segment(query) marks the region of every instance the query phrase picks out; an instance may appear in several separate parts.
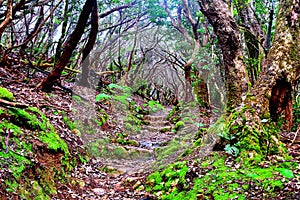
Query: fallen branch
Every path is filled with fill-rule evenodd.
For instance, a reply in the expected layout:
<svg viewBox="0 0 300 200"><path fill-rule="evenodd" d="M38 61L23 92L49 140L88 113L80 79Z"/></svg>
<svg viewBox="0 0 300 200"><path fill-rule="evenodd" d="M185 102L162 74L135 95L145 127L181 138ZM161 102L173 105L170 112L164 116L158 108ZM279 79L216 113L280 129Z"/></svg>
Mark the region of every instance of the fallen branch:
<svg viewBox="0 0 300 200"><path fill-rule="evenodd" d="M29 105L16 102L12 102L2 99L0 99L0 104L7 106L16 107L21 108L25 108L29 107Z"/></svg>
<svg viewBox="0 0 300 200"><path fill-rule="evenodd" d="M102 72L96 72L96 74L100 76L113 74L118 72L114 71L104 71Z"/></svg>

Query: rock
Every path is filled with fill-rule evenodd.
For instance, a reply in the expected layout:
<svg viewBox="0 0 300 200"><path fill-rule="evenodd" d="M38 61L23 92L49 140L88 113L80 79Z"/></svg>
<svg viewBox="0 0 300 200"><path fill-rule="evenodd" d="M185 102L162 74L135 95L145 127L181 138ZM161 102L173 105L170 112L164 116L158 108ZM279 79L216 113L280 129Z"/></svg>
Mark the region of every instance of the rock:
<svg viewBox="0 0 300 200"><path fill-rule="evenodd" d="M142 182L138 181L134 184L133 189L139 188L138 187L142 184L140 183Z"/></svg>
<svg viewBox="0 0 300 200"><path fill-rule="evenodd" d="M141 191L145 190L145 187L142 185L141 185L135 190L137 191Z"/></svg>
<svg viewBox="0 0 300 200"><path fill-rule="evenodd" d="M105 192L106 191L102 188L93 188L92 190L95 194L99 195L103 195Z"/></svg>
<svg viewBox="0 0 300 200"><path fill-rule="evenodd" d="M165 126L167 127L160 128L159 132L163 133L170 132L172 128L171 126Z"/></svg>
<svg viewBox="0 0 300 200"><path fill-rule="evenodd" d="M127 177L125 181L129 183L131 183L136 180L140 178L138 177Z"/></svg>

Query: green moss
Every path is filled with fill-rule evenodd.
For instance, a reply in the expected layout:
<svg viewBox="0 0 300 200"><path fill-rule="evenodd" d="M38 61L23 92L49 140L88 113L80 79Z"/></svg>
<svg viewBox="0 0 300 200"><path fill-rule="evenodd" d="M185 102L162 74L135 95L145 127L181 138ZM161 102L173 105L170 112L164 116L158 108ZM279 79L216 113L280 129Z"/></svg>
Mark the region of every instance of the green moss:
<svg viewBox="0 0 300 200"><path fill-rule="evenodd" d="M68 147L66 143L54 132L41 132L40 136L39 137L43 143L47 144L49 149L52 150L56 151L60 150L64 152L66 154L64 155L69 155Z"/></svg>
<svg viewBox="0 0 300 200"><path fill-rule="evenodd" d="M174 128L177 132L179 129L184 127L185 123L186 122L180 121L176 122L176 123L174 127Z"/></svg>
<svg viewBox="0 0 300 200"><path fill-rule="evenodd" d="M263 168L259 165L250 165L250 160L254 158L245 157L240 161L240 165L239 169L228 166L227 156L214 153L201 160L201 166L197 166L202 171L200 179L196 177L190 181L192 182L189 186L185 179L192 177L187 174L190 170L183 165L179 166L170 165L161 171L157 171L150 175L146 186L147 190L155 194L160 194L159 199L197 200L198 199L244 199L249 198L244 194L249 193L250 188L258 188L264 191L264 198L271 199L277 195L276 191L281 191L284 186L282 182L283 177L286 178L292 178L293 174L291 170L287 168L277 168L278 162L269 163L270 167ZM283 165L292 167L297 164L289 162ZM263 159L258 157L257 162L262 160ZM195 164L192 165L191 169L194 169Z"/></svg>
<svg viewBox="0 0 300 200"><path fill-rule="evenodd" d="M140 132L140 127L138 127L138 126L128 122L126 122L125 125L125 129L129 132L134 132L132 133Z"/></svg>
<svg viewBox="0 0 300 200"><path fill-rule="evenodd" d="M77 103L81 103L82 101L81 97L74 95L73 94L72 99Z"/></svg>
<svg viewBox="0 0 300 200"><path fill-rule="evenodd" d="M32 130L46 130L47 127L46 116L35 108L31 107L30 107L25 110L17 108L10 108L9 113L12 117L12 119L16 124ZM38 118L36 114L40 115L39 118ZM25 111L28 110L29 112Z"/></svg>
<svg viewBox="0 0 300 200"><path fill-rule="evenodd" d="M44 191L41 185L36 181L32 181L32 186L31 190L32 188L31 192L32 196L34 196L35 199L42 200L47 200L51 198L46 194L44 194Z"/></svg>
<svg viewBox="0 0 300 200"><path fill-rule="evenodd" d="M170 132L171 131L171 127L164 127L160 129L159 132L163 133Z"/></svg>
<svg viewBox="0 0 300 200"><path fill-rule="evenodd" d="M1 87L0 88L0 99L5 99L6 100L13 101L14 99L13 93L12 93L5 88Z"/></svg>
<svg viewBox="0 0 300 200"><path fill-rule="evenodd" d="M69 129L69 130L73 130L77 128L76 127L74 123L67 117L69 116L65 116L64 115L63 120Z"/></svg>
<svg viewBox="0 0 300 200"><path fill-rule="evenodd" d="M0 152L0 162L0 166L8 165L10 173L7 178L6 187L8 192L17 192L23 199L50 199L49 195L56 193L56 180L65 180L66 175L65 170L69 171L76 164L76 160L72 163L69 159L69 153L67 144L58 136L54 127L49 122L44 114L36 108L30 107L25 109L11 108L8 110L2 110L2 113L7 113L1 121L0 126L0 147L5 150ZM37 154L37 148L32 148L33 145L43 148L46 154L50 150L51 155L55 151L63 152L64 154L59 161L55 161L63 167L56 169L57 165L51 167L52 161L42 166L46 168L36 168L34 174L31 170L33 165L31 162L32 154ZM8 147L6 144L6 137L9 130L10 136L8 142ZM36 178L36 182L32 181L32 177ZM23 129L28 129L32 130L24 132ZM41 143L45 143L47 148L40 144ZM37 142L38 138L42 142ZM22 129L18 126L24 127Z"/></svg>
<svg viewBox="0 0 300 200"><path fill-rule="evenodd" d="M4 133L8 130L10 130L12 135L16 136L21 134L22 132L20 128L14 124L9 122L6 120L5 120L1 122L0 125L0 133Z"/></svg>
<svg viewBox="0 0 300 200"><path fill-rule="evenodd" d="M13 192L17 191L17 189L19 186L19 184L14 180L15 181L5 180L6 187L6 191L9 192Z"/></svg>

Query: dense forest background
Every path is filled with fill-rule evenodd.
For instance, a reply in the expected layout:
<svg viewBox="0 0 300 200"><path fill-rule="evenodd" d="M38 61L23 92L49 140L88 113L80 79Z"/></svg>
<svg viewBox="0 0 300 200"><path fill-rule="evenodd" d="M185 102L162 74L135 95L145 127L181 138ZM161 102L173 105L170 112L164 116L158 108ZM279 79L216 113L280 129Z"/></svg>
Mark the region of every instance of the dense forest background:
<svg viewBox="0 0 300 200"><path fill-rule="evenodd" d="M0 159L1 197L18 197L26 199L40 199L61 198L82 199L86 198L113 199L125 196L132 199L297 199L299 187L300 99L299 91L300 75L300 2L293 0L233 0L197 0L87 0L83 1L61 0L50 1L0 0L0 120L1 146ZM86 170L91 169L91 176Z"/></svg>

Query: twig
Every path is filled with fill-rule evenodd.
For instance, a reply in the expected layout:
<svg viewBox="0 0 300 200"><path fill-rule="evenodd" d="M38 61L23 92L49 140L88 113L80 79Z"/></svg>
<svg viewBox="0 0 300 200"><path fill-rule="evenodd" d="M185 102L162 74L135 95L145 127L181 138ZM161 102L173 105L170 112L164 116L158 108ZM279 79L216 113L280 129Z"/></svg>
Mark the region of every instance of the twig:
<svg viewBox="0 0 300 200"><path fill-rule="evenodd" d="M6 151L7 154L8 152L9 146L8 141L9 143L10 132L11 132L9 128L7 131L6 141L5 139Z"/></svg>
<svg viewBox="0 0 300 200"><path fill-rule="evenodd" d="M298 125L297 130L294 137L292 141L292 143L293 145L295 141L300 130L300 125Z"/></svg>
<svg viewBox="0 0 300 200"><path fill-rule="evenodd" d="M17 107L21 108L25 108L29 107L29 105L16 102L12 102L2 99L0 99L0 104L8 106Z"/></svg>

